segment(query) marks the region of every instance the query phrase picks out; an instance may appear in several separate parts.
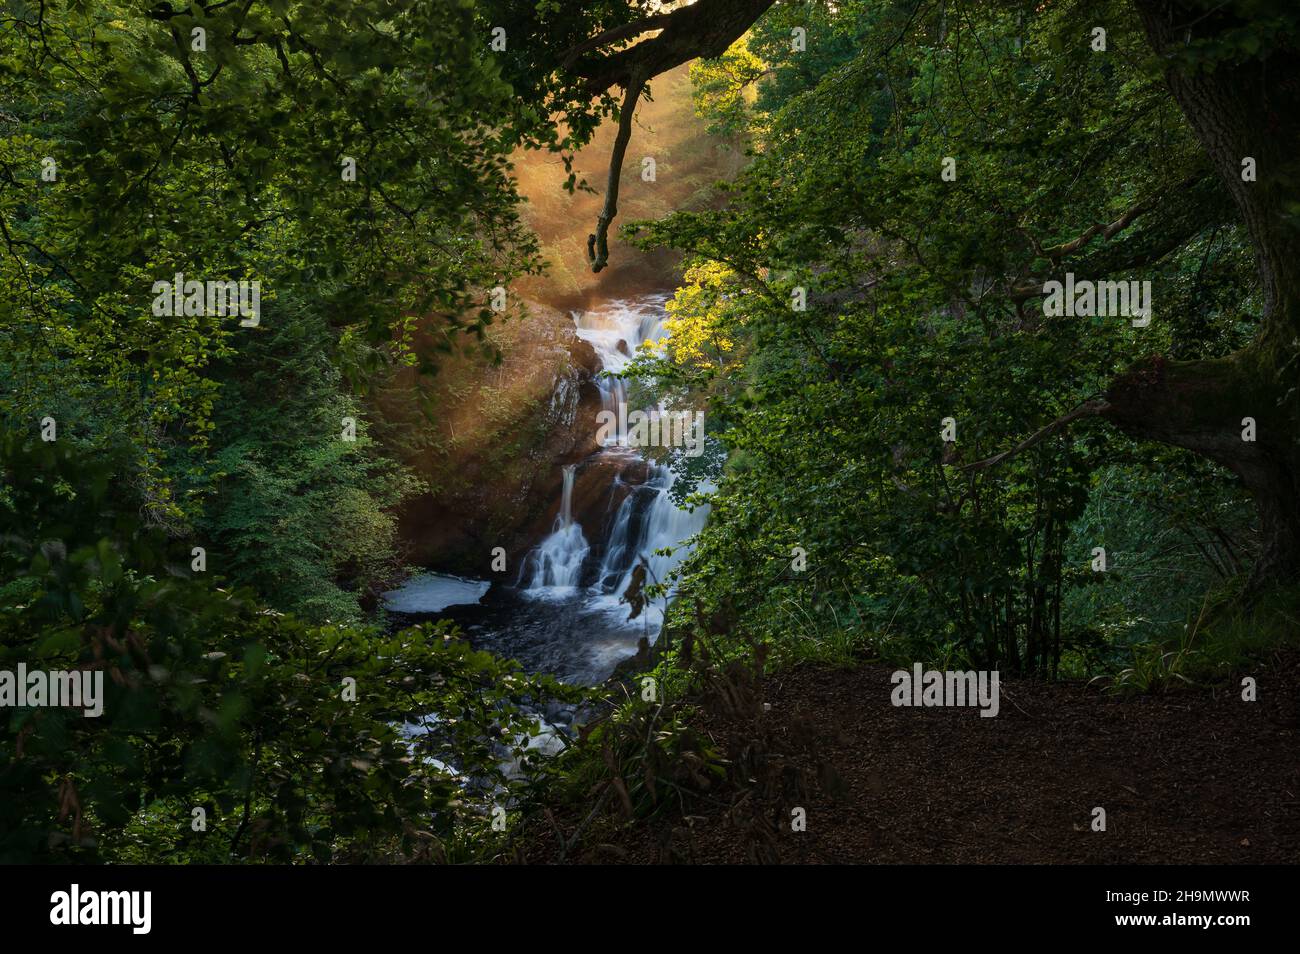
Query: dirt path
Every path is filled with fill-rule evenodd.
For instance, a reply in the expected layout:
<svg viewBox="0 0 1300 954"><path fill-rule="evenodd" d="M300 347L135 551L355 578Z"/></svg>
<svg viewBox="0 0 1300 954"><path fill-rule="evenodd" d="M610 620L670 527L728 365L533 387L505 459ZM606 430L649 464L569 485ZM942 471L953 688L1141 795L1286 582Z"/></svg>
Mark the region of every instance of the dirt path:
<svg viewBox="0 0 1300 954"><path fill-rule="evenodd" d="M595 825L569 860L599 862L969 863L1294 863L1300 860L1300 660L1288 659L1258 674L1259 702L1242 702L1239 689L1191 690L1154 697L1117 698L1086 687L1015 680L1002 683L1000 715L982 719L977 709L897 708L890 704L890 670L876 667L852 671L801 669L774 676L758 689L760 715L744 719L701 713L697 724L733 762L758 764L769 781L734 789L683 814L623 826L612 818ZM538 838L527 853L531 861L556 860L552 840ZM807 831L791 831L791 809L806 809ZM1106 832L1091 830L1094 806L1106 809Z"/></svg>

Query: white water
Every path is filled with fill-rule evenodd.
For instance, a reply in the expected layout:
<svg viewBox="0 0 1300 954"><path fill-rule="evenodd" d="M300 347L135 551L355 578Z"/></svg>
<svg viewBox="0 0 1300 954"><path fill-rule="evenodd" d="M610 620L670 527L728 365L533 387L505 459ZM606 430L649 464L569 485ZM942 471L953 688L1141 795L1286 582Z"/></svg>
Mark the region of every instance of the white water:
<svg viewBox="0 0 1300 954"><path fill-rule="evenodd" d="M669 492L677 477L669 466L650 464L650 476L642 485L630 487L608 525L608 535L598 567L589 565L592 546L588 538L600 534L602 527L580 527L571 514L571 498L574 475L572 465L565 468L563 497L553 532L528 555L520 581L529 595L535 598L568 598L581 590L589 610L626 617L629 607L620 601L639 565L647 566L646 584L663 582L690 551L681 545L702 528L710 511L706 505L690 511L676 507ZM642 344L667 337L663 327L666 296L659 295L631 301L614 301L578 317L576 334L592 345L605 371L623 371ZM612 437L594 457L614 458L615 484L622 484L622 473L646 466L637 452ZM617 378L599 377L603 409L618 413L619 404L626 402L626 382ZM662 620L662 600L648 608L645 626L654 634ZM674 548L672 555L656 555L655 550Z"/></svg>
<svg viewBox="0 0 1300 954"><path fill-rule="evenodd" d="M619 662L634 654L642 637L653 642L661 628L665 597L656 598L632 621L628 604L621 601L639 564L647 566L645 585L665 581L690 550L682 545L703 527L709 511L706 505L689 512L675 506L669 493L677 477L670 467L647 463L636 449L613 439L582 463L564 466L560 501L550 534L525 556L512 586L489 587L488 583L425 574L385 597L390 610L449 617L459 623L476 646L519 661L532 671L552 673L567 681L590 686L609 677ZM662 338L665 295L631 301L614 301L577 318L577 334L591 344L606 370L623 370L644 341ZM575 485L581 484L584 468L594 465L612 476L603 492L604 506L589 507L589 512L574 513ZM616 411L627 395L623 380L599 378L603 409ZM559 711L539 714L548 725L573 714ZM591 501L593 488L583 484L583 500ZM654 555L662 548L674 548L671 556ZM535 744L549 747L557 742L548 738Z"/></svg>
<svg viewBox="0 0 1300 954"><path fill-rule="evenodd" d="M522 569L521 579L527 577L526 590L545 590L555 593L572 593L578 585L583 564L590 549L581 527L572 519L572 497L576 464L563 466L563 483L561 507L550 535L527 556Z"/></svg>
<svg viewBox="0 0 1300 954"><path fill-rule="evenodd" d="M391 611L408 614L427 613L436 613L451 606L477 604L490 588L489 582L441 574L426 573L410 578L399 588L383 594L385 606Z"/></svg>
<svg viewBox="0 0 1300 954"><path fill-rule="evenodd" d="M662 625L664 598L649 603L636 620L628 620L629 606L621 601L639 564L647 567L645 584L663 582L690 551L682 544L703 528L710 508L678 509L669 494L677 475L667 466L650 464L648 477L640 484L625 483L623 473L647 467L637 451L615 437L592 456L615 465L608 499L626 489L614 515L596 514L600 526L583 527L573 512L574 488L580 464L563 465L561 499L551 533L528 554L521 567L517 584L524 599L502 597L500 589L483 601L490 583L425 573L385 596L388 608L400 613L435 614L452 606L461 613L476 646L484 646L501 655L518 658L530 669L550 672L576 683L593 684L608 678L619 662L634 654L641 636L654 641ZM606 371L623 370L642 343L662 338L665 295L630 302L616 301L578 318L577 334L591 344ZM528 750L552 756L564 747L565 727L573 717L572 706L537 714L538 734L526 740ZM627 401L624 381L614 378L598 378L603 409L618 413L618 403ZM403 725L403 734L410 740L429 730L432 715L423 722ZM511 755L502 766L511 777L522 773L521 763ZM671 556L656 555L656 549L673 548ZM592 550L603 543L599 562ZM430 760L451 773L454 767Z"/></svg>

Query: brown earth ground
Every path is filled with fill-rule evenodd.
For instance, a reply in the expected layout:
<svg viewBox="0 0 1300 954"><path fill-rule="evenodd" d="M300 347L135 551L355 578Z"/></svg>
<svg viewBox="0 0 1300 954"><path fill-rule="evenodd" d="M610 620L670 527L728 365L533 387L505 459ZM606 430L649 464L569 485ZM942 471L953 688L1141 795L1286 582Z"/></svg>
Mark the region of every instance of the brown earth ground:
<svg viewBox="0 0 1300 954"><path fill-rule="evenodd" d="M791 669L701 705L693 724L732 764L729 781L681 808L630 825L617 816L617 797L591 819L595 798L535 824L518 856L526 862L631 863L1293 863L1300 859L1300 753L1296 724L1300 711L1300 657L1278 657L1256 674L1259 702L1242 702L1239 688L1189 689L1157 696L1118 696L1080 685L1005 679L997 718L981 718L976 708L894 708L890 701L890 669L874 666L850 671L806 668ZM791 831L791 809L806 808L807 831ZM1106 832L1091 830L1093 808L1106 809ZM562 856L559 839L575 842Z"/></svg>

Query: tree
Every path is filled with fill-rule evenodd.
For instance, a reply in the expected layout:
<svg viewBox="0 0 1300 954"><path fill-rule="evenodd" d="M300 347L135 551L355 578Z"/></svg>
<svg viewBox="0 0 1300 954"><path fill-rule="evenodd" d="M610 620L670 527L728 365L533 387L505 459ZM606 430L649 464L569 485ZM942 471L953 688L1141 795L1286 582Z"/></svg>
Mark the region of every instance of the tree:
<svg viewBox="0 0 1300 954"><path fill-rule="evenodd" d="M158 520L175 524L194 511L161 472L165 459L190 452L194 466L203 468L215 391L210 365L260 330L256 318L203 309L159 313L157 282L256 282L268 307L280 289L290 289L299 304L327 317L335 338L370 346L348 349L365 360L353 382L391 361L409 361L416 323L437 321L472 334L496 316L488 306L489 290L539 266L533 241L521 224L507 156L526 131L547 128L505 82L472 5L368 0L324 7L314 3L153 5L17 3L0 39L0 95L5 103L0 158L0 325L8 359L34 370L7 409L23 427L71 379L152 466L145 471L148 507Z"/></svg>
<svg viewBox="0 0 1300 954"><path fill-rule="evenodd" d="M1296 157L1300 150L1300 13L1288 2L1217 3L1210 0L1133 0L1151 52L1162 67L1169 91L1213 166L1219 190L1231 197L1254 252L1263 299L1255 336L1245 347L1223 356L1181 362L1157 356L1140 361L1111 381L1103 398L1071 412L1072 418L1098 414L1128 434L1185 448L1230 468L1253 494L1265 542L1255 567L1255 581L1292 580L1300 573L1300 360L1300 256L1300 176ZM613 53L577 59L573 68L589 91L600 92L617 83L626 90L603 211L590 244L596 271L606 260L605 232L617 211L618 176L631 127L630 116L644 83L659 72L697 57L718 57L773 4L759 0L702 0L695 4L641 20L597 36L574 49L575 56L658 29L659 35ZM1088 248L1097 238L1123 237L1136 218L1152 212L1173 220L1182 201L1197 193L1198 182L1188 181L1178 195L1145 196L1112 222L1096 223L1070 241L1046 250L1052 266ZM1113 261L1136 267L1157 261L1190 236L1176 229L1166 229L1166 241L1107 250ZM894 46L933 8L920 0L911 4L878 4L907 14ZM1030 5L998 2L976 6L1026 17L1036 16ZM1257 440L1242 441L1242 420L1248 416L1257 422ZM1050 275L1039 275L1025 287L1040 287ZM961 27L944 22L939 31Z"/></svg>
<svg viewBox="0 0 1300 954"><path fill-rule="evenodd" d="M395 856L455 858L516 781L505 776L502 758L526 759L535 704L576 695L472 648L446 625L391 633L347 619L394 561L391 507L411 482L375 452L362 419L352 441L339 438L345 420L366 412L358 394L392 363L420 363L412 344L418 329L478 336L493 318L488 291L538 267L535 242L522 226L508 156L521 143L560 148L565 140L543 107L546 77L524 98L510 84L534 63L494 55L485 5L422 0L208 3L16 2L0 16L0 662L97 674L107 687L102 717L50 707L4 707L0 752L0 857L6 860L363 860ZM186 282L257 285L261 306L234 314L186 291ZM190 826L195 807L208 810L207 837ZM278 612L277 603L316 618L310 623ZM186 295L179 310L158 282Z"/></svg>
<svg viewBox="0 0 1300 954"><path fill-rule="evenodd" d="M1253 248L1263 300L1255 337L1243 348L1223 357L1184 362L1151 358L1118 378L1107 391L1104 416L1129 434L1190 449L1231 469L1251 492L1259 514L1264 546L1254 572L1257 581L1288 581L1300 576L1300 158L1300 12L1291 4L1222 4L1134 0L1152 50L1163 61L1169 89L1209 157L1223 189L1231 196ZM1257 440L1242 441L1242 427L1246 416L1257 421ZM1257 171L1258 179L1245 173L1249 161Z"/></svg>
<svg viewBox="0 0 1300 954"><path fill-rule="evenodd" d="M604 205L597 221L596 231L588 237L588 254L593 272L600 272L608 262L608 230L616 215L622 164L631 134L635 109L649 79L697 58L719 58L775 0L701 0L666 13L658 13L608 29L568 49L561 64L581 80L579 88L589 95L603 95L614 84L625 90L619 113L619 128L611 155ZM597 50L658 30L655 36L614 52L592 55Z"/></svg>

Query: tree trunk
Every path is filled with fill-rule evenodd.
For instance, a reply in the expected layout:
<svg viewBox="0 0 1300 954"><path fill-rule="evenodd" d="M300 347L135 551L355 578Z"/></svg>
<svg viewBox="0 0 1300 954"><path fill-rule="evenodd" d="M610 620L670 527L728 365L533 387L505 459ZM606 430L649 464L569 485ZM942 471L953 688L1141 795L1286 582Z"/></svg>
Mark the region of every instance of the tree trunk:
<svg viewBox="0 0 1300 954"><path fill-rule="evenodd" d="M1265 51L1256 56L1189 69L1180 59L1192 44L1248 25L1223 9L1207 15L1203 6L1165 0L1133 0L1153 50L1170 63L1165 74L1169 87L1238 209L1252 245L1262 288L1263 310L1256 339L1242 351L1221 359L1181 362L1147 358L1111 383L1104 415L1130 436L1177 445L1217 461L1237 474L1255 498L1261 529L1261 554L1251 579L1255 583L1290 581L1300 576L1300 287L1300 232L1295 214L1300 207L1300 56L1295 49L1267 49L1276 39L1265 36ZM1243 159L1254 159L1258 182L1243 180ZM1244 418L1255 421L1255 441L1243 440Z"/></svg>

